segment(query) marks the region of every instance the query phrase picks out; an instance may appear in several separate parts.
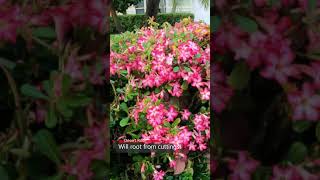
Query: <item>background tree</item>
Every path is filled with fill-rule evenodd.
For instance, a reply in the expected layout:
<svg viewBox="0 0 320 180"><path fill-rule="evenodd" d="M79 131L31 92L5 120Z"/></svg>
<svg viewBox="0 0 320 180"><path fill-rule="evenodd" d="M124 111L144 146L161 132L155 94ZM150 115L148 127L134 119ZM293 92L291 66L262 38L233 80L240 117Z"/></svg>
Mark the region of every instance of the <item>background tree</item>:
<svg viewBox="0 0 320 180"><path fill-rule="evenodd" d="M205 9L209 8L210 2L209 0L199 0L201 4Z"/></svg>
<svg viewBox="0 0 320 180"><path fill-rule="evenodd" d="M160 0L147 0L147 4L146 15L149 17L155 17L155 19L159 11L159 8Z"/></svg>
<svg viewBox="0 0 320 180"><path fill-rule="evenodd" d="M177 0L172 0L172 11L170 12L175 13L178 6L180 5L181 1ZM210 4L210 1L208 0L198 0L202 6L206 9L208 9Z"/></svg>
<svg viewBox="0 0 320 180"><path fill-rule="evenodd" d="M177 0L172 0L172 13L175 13L176 11L177 6L179 1Z"/></svg>
<svg viewBox="0 0 320 180"><path fill-rule="evenodd" d="M123 13L121 14L126 14L126 10L131 6L133 5L137 5L138 3L142 1L143 0L112 0L113 8L118 12Z"/></svg>
<svg viewBox="0 0 320 180"><path fill-rule="evenodd" d="M112 0L112 5L110 11L118 32L122 32L123 30L118 20L117 16L117 12L119 12L123 14L126 14L126 10L131 6L133 5L137 5L138 3L142 1L143 0L120 0L122 1L116 0Z"/></svg>

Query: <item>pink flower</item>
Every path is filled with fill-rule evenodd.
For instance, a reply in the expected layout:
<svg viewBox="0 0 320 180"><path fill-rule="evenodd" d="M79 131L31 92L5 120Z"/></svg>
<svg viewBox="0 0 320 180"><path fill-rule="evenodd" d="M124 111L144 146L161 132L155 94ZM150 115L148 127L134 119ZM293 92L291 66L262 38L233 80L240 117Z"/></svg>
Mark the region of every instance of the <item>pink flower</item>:
<svg viewBox="0 0 320 180"><path fill-rule="evenodd" d="M201 99L204 100L210 100L210 92L208 88L205 88L200 90Z"/></svg>
<svg viewBox="0 0 320 180"><path fill-rule="evenodd" d="M37 100L35 103L36 105L35 116L36 122L41 123L43 123L44 122L46 117L47 117L47 109L45 107L44 103L40 101Z"/></svg>
<svg viewBox="0 0 320 180"><path fill-rule="evenodd" d="M168 111L167 112L167 117L169 122L174 120L178 115L178 113L174 107L175 106L170 106Z"/></svg>
<svg viewBox="0 0 320 180"><path fill-rule="evenodd" d="M18 28L22 26L22 22L19 18L21 15L20 8L15 6L11 6L13 7L5 8L3 9L2 7L0 10L0 40L9 41L7 42L15 43L16 41L17 32Z"/></svg>
<svg viewBox="0 0 320 180"><path fill-rule="evenodd" d="M104 158L106 147L106 126L105 122L101 122L103 123L97 123L92 126L85 129L85 135L92 143L92 147L89 149L81 149L77 150L74 152L75 156L75 163L72 163L68 162L64 165L62 166L62 170L67 173L73 175L78 176L76 177L80 180L88 180L92 179L93 173L90 168L92 161L96 159L99 160L105 159Z"/></svg>
<svg viewBox="0 0 320 180"><path fill-rule="evenodd" d="M189 116L191 115L191 112L187 109L183 109L185 110L181 113L182 115L182 120L188 120Z"/></svg>
<svg viewBox="0 0 320 180"><path fill-rule="evenodd" d="M173 168L176 166L176 161L174 160L170 160L169 165L172 169Z"/></svg>
<svg viewBox="0 0 320 180"><path fill-rule="evenodd" d="M307 47L307 50L309 53L313 53L320 49L320 37L319 33L318 33L311 29L308 29L307 31L308 35L309 43Z"/></svg>
<svg viewBox="0 0 320 180"><path fill-rule="evenodd" d="M163 180L165 173L164 171L160 170L161 171L154 170L153 175L153 179L156 180Z"/></svg>
<svg viewBox="0 0 320 180"><path fill-rule="evenodd" d="M67 173L75 176L80 180L89 180L92 178L93 174L93 173L90 169L90 167L89 167L92 160L90 155L88 151L82 150L83 151L79 151L76 155L76 162L74 165L70 164L65 164L67 165L62 166L62 170Z"/></svg>
<svg viewBox="0 0 320 180"><path fill-rule="evenodd" d="M313 62L312 61L311 66L304 65L300 65L300 67L301 71L302 71L306 74L310 76L313 80L313 84L315 88L320 89L320 73L319 69L320 67L320 63L318 62Z"/></svg>
<svg viewBox="0 0 320 180"><path fill-rule="evenodd" d="M206 149L207 149L207 147L206 143L200 143L199 146L199 150L202 151Z"/></svg>
<svg viewBox="0 0 320 180"><path fill-rule="evenodd" d="M299 72L296 66L291 64L292 61L294 56L290 53L286 54L281 54L281 56L279 57L271 55L270 55L269 59L266 60L267 64L265 68L261 71L261 75L266 78L271 79L273 79L277 81L282 85L286 83L289 76L294 77L298 75L300 73Z"/></svg>
<svg viewBox="0 0 320 180"><path fill-rule="evenodd" d="M298 91L288 94L288 100L291 105L293 109L293 113L292 118L295 120L306 120L315 121L319 119L320 101L320 95L316 94L315 95L315 90L312 85L308 83L304 83L303 86L302 91Z"/></svg>
<svg viewBox="0 0 320 180"><path fill-rule="evenodd" d="M285 168L277 166L274 166L273 169L273 173L272 180L280 180L284 179L297 180L299 179L296 172L294 168L289 167Z"/></svg>
<svg viewBox="0 0 320 180"><path fill-rule="evenodd" d="M165 116L167 112L163 104L161 104L157 106L151 106L147 111L147 115L148 123L154 127L155 127L163 123L164 117Z"/></svg>
<svg viewBox="0 0 320 180"><path fill-rule="evenodd" d="M212 174L216 172L218 166L218 162L215 160L211 160L210 163L210 171Z"/></svg>
<svg viewBox="0 0 320 180"><path fill-rule="evenodd" d="M172 94L172 96L180 97L182 95L183 91L180 84L176 82L176 83L171 84L172 86L172 90L168 91Z"/></svg>
<svg viewBox="0 0 320 180"><path fill-rule="evenodd" d="M219 64L214 64L216 65L211 66L211 75L213 78L213 92L217 92L213 94L215 95L210 96L212 104L213 107L212 107L215 112L222 112L225 108L233 93L232 89L226 85L226 76L222 70Z"/></svg>
<svg viewBox="0 0 320 180"><path fill-rule="evenodd" d="M201 115L197 114L196 114L194 119L195 129L199 131L203 131L209 128L210 124L210 117L206 116L208 115L200 114Z"/></svg>
<svg viewBox="0 0 320 180"><path fill-rule="evenodd" d="M256 5L256 6L261 7L265 5L267 1L268 0L254 0L254 1Z"/></svg>
<svg viewBox="0 0 320 180"><path fill-rule="evenodd" d="M57 7L50 10L50 15L51 15L53 19L55 24L55 28L60 48L61 47L63 42L64 42L65 35L71 28L71 23L69 17L69 6L59 6L61 7Z"/></svg>
<svg viewBox="0 0 320 180"><path fill-rule="evenodd" d="M83 74L82 73L80 63L78 62L77 51L78 50L74 50L69 57L65 68L65 72L69 74L73 79L79 80L83 80L84 78Z"/></svg>
<svg viewBox="0 0 320 180"><path fill-rule="evenodd" d="M196 147L195 143L191 142L190 142L188 146L190 151L196 151Z"/></svg>
<svg viewBox="0 0 320 180"><path fill-rule="evenodd" d="M255 160L249 157L249 155L245 152L242 151L238 153L238 159L236 160L233 159L229 160L229 165L228 163L229 168L232 172L231 176L230 174L230 179L235 180L244 180L251 179L251 175L255 170L258 166L259 164L260 163Z"/></svg>
<svg viewBox="0 0 320 180"><path fill-rule="evenodd" d="M140 171L142 173L146 172L145 171L145 163L142 163L142 165Z"/></svg>
<svg viewBox="0 0 320 180"><path fill-rule="evenodd" d="M186 127L187 126L183 126L178 129L180 129L179 133L171 138L171 143L177 146L181 146L182 148L185 147L185 149L188 145L191 139L192 134L193 133L189 131Z"/></svg>

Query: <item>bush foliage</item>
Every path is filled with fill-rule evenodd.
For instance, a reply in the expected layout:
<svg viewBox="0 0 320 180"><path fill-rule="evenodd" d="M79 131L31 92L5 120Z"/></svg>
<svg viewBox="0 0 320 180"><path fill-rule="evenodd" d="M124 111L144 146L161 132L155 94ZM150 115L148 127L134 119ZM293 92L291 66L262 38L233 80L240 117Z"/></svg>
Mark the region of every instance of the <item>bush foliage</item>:
<svg viewBox="0 0 320 180"><path fill-rule="evenodd" d="M138 15L119 15L118 18L121 25L125 32L126 31L134 31L135 29L139 29L142 27L147 25L146 23L148 19L147 15L141 14ZM194 16L192 13L168 13L166 14L158 14L156 20L157 23L162 24L165 22L167 22L171 24L172 25L178 22L184 18L186 18L191 17L193 20ZM113 18L110 17L110 33L113 34L118 33L116 27L114 23Z"/></svg>
<svg viewBox="0 0 320 180"><path fill-rule="evenodd" d="M134 32L127 32L123 34L114 36L111 41L111 58L110 70L114 101L111 105L111 118L110 123L111 137L116 140L126 139L156 140L162 143L174 144L182 147L173 152L144 154L131 154L127 156L115 153L112 157L112 162L119 165L112 170L114 177L129 176L133 179L148 179L152 177L156 180L179 178L184 179L209 179L208 158L210 131L210 110L209 103L210 95L209 74L210 63L209 26L201 22L194 22L186 18L172 26L168 23L164 23L161 29L157 23L149 20L150 27L140 29Z"/></svg>

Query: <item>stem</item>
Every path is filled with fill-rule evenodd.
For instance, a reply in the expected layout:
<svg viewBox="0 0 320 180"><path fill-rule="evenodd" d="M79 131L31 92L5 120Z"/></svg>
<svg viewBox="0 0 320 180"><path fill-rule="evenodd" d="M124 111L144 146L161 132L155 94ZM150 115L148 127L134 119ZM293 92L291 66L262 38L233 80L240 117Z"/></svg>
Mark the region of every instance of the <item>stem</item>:
<svg viewBox="0 0 320 180"><path fill-rule="evenodd" d="M16 84L13 78L10 73L4 66L0 65L0 67L4 73L6 77L10 87L13 93L15 105L16 117L17 125L20 132L19 135L20 139L20 143L23 143L23 138L25 133L26 125L22 118L22 111L20 101L19 93L18 93Z"/></svg>
<svg viewBox="0 0 320 180"><path fill-rule="evenodd" d="M39 44L45 47L53 52L57 51L50 45L44 41L38 38L33 36L32 39L38 43Z"/></svg>

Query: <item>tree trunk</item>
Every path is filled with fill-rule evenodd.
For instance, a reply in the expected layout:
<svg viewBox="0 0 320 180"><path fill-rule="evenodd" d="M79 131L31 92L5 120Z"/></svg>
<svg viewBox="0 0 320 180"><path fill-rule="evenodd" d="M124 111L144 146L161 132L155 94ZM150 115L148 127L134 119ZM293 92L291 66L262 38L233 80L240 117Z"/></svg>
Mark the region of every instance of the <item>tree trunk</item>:
<svg viewBox="0 0 320 180"><path fill-rule="evenodd" d="M154 17L156 20L156 17L159 11L159 8L160 0L147 0L147 6L146 15L149 17Z"/></svg>
<svg viewBox="0 0 320 180"><path fill-rule="evenodd" d="M123 30L119 22L119 20L117 16L117 14L114 8L111 6L110 10L111 12L111 14L113 18L113 20L116 26L116 28L119 33L123 32Z"/></svg>
<svg viewBox="0 0 320 180"><path fill-rule="evenodd" d="M172 0L172 13L175 13L176 11L177 4L177 0Z"/></svg>

